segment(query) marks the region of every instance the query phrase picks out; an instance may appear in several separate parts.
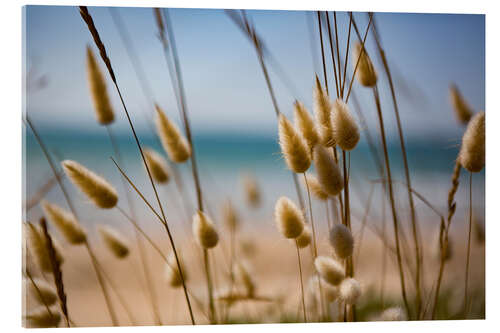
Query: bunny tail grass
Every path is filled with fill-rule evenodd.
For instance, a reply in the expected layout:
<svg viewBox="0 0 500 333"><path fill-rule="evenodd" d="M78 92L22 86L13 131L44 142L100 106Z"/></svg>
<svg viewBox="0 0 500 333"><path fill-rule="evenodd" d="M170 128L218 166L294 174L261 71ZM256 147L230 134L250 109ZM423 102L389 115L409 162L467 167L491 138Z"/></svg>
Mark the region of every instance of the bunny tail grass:
<svg viewBox="0 0 500 333"><path fill-rule="evenodd" d="M317 174L318 180L321 185L323 190L330 195L335 196L339 194L344 187L343 178L340 169L335 161L332 153L325 148L319 145L314 148L313 159Z"/></svg>
<svg viewBox="0 0 500 333"><path fill-rule="evenodd" d="M314 147L319 141L319 135L317 131L316 126L312 117L302 103L298 101L294 101L294 122L296 127L299 132L307 142L310 152Z"/></svg>
<svg viewBox="0 0 500 333"><path fill-rule="evenodd" d="M464 98L455 84L451 84L449 90L449 96L456 118L459 123L463 125L467 125L467 124L472 117L473 113L472 109L468 103Z"/></svg>
<svg viewBox="0 0 500 333"><path fill-rule="evenodd" d="M300 210L291 200L286 197L280 197L276 203L275 208L275 220L277 224L279 230L285 238L294 239L300 236L303 230L304 226L304 218L303 214Z"/></svg>
<svg viewBox="0 0 500 333"><path fill-rule="evenodd" d="M47 201L43 200L41 203L41 205L45 215L49 221L55 225L64 236L69 243L74 244L80 244L85 242L87 237L85 230L81 226L77 221L73 214L65 210L58 206Z"/></svg>
<svg viewBox="0 0 500 333"><path fill-rule="evenodd" d="M373 87L377 82L377 73L365 49L358 41L355 45L353 52L354 52L354 59L359 59L358 70L357 68L356 77L360 83L362 85L366 87Z"/></svg>
<svg viewBox="0 0 500 333"><path fill-rule="evenodd" d="M156 121L157 133L161 141L163 147L171 160L177 163L182 163L188 160L191 155L191 147L176 125L167 117L162 109L156 104Z"/></svg>
<svg viewBox="0 0 500 333"><path fill-rule="evenodd" d="M102 125L106 125L111 124L114 120L114 115L107 89L104 76L100 69L91 47L87 45L87 74L90 92L92 99L97 120Z"/></svg>
<svg viewBox="0 0 500 333"><path fill-rule="evenodd" d="M130 251L129 246L127 242L123 236L116 230L108 226L102 225L98 225L98 231L103 241L106 246L117 258L121 259L127 257Z"/></svg>
<svg viewBox="0 0 500 333"><path fill-rule="evenodd" d="M61 163L66 174L75 186L82 192L97 206L101 208L108 209L113 208L118 201L118 194L111 184L110 184L104 179L75 161L70 160L66 160Z"/></svg>
<svg viewBox="0 0 500 333"><path fill-rule="evenodd" d="M315 82L313 98L313 108L316 118L321 144L326 147L332 147L336 144L335 140L333 136L333 131L331 119L332 109L332 103L326 91L322 87L320 81L316 75Z"/></svg>
<svg viewBox="0 0 500 333"><path fill-rule="evenodd" d="M164 158L158 153L152 149L148 149L144 149L144 153L146 160L151 172L153 178L156 182L160 184L165 184L169 182L170 176L168 165Z"/></svg>
<svg viewBox="0 0 500 333"><path fill-rule="evenodd" d="M355 148L360 138L359 128L349 110L347 105L341 99L337 99L333 105L334 110L331 117L334 139L338 146L345 151L349 151Z"/></svg>
<svg viewBox="0 0 500 333"><path fill-rule="evenodd" d="M485 114L483 110L472 117L463 136L462 143L458 158L461 166L471 172L479 172L484 168L485 162Z"/></svg>
<svg viewBox="0 0 500 333"><path fill-rule="evenodd" d="M295 129L290 121L281 113L279 116L279 143L288 168L297 173L303 173L309 168L311 161L307 144L301 134Z"/></svg>

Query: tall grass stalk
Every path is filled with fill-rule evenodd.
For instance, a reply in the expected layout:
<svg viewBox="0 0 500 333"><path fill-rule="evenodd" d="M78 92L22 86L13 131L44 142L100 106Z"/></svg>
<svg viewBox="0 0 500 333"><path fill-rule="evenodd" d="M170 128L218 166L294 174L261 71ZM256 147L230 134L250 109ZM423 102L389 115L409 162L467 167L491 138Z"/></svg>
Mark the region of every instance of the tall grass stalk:
<svg viewBox="0 0 500 333"><path fill-rule="evenodd" d="M469 203L468 230L467 253L466 258L465 275L465 279L463 309L463 314L466 319L468 307L468 285L469 279L470 257L471 242L472 224L472 172L469 172L470 175L469 180Z"/></svg>
<svg viewBox="0 0 500 333"><path fill-rule="evenodd" d="M382 144L384 156L386 171L388 182L387 186L389 191L389 197L393 221L394 235L395 239L397 260L399 271L402 296L406 311L408 315L408 318L411 318L409 305L407 297L406 290L404 271L401 254L399 234L399 224L393 190L392 177L387 146L384 122L380 103L380 99L377 86L373 87L373 93L376 105Z"/></svg>
<svg viewBox="0 0 500 333"><path fill-rule="evenodd" d="M306 311L305 298L303 280L302 266L301 264L300 251L297 242L296 238L295 241L297 256L299 271L300 281L301 291L302 305L304 322L307 323L307 316Z"/></svg>
<svg viewBox="0 0 500 333"><path fill-rule="evenodd" d="M421 268L423 265L423 256L421 252L420 235L413 197L413 194L411 190L412 187L405 141L402 127L396 95L392 77L384 49L383 49L376 29L376 25L374 20L372 27L378 51L389 83L398 132L403 161L406 182L407 184L407 192L410 208L412 231L415 250L416 274L416 293L417 309L416 307L417 318L420 317L422 306L422 299L421 282L422 275Z"/></svg>
<svg viewBox="0 0 500 333"><path fill-rule="evenodd" d="M87 25L88 29L92 36L96 45L100 51L100 55L106 66L119 96L123 108L130 126L141 156L146 168L147 173L154 191L157 202L159 206L164 221L165 221L164 225L171 245L174 253L179 270L183 286L185 297L192 325L195 325L195 321L187 292L183 275L173 238L165 218L165 214L158 193L142 150L142 147L138 138L119 87L110 61L106 53L105 47L94 24L93 20L86 6L80 6L80 15Z"/></svg>
<svg viewBox="0 0 500 333"><path fill-rule="evenodd" d="M135 240L138 248L139 257L146 281L147 295L151 303L154 319L157 325L162 325L158 304L156 296L157 295L145 253L144 244L143 244L138 231L134 229ZM121 179L130 213L133 219L137 222L137 216L135 212L133 201L131 197L131 194L124 178L120 177ZM119 163L123 165L123 162L120 151L110 126L105 125L113 151Z"/></svg>

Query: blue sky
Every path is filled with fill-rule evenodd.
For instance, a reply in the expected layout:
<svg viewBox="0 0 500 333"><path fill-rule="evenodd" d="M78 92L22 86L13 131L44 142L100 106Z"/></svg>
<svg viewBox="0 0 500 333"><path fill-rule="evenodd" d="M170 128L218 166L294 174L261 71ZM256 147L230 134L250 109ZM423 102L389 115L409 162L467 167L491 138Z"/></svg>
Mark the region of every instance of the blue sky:
<svg viewBox="0 0 500 333"><path fill-rule="evenodd" d="M483 110L485 106L485 60L484 15L377 13L376 18L382 41L395 75L403 124L408 136L433 136L456 137L461 131L454 118L448 99L448 84L455 82L475 110ZM195 131L275 134L276 123L271 102L253 48L222 10L171 9L170 13L173 22L185 84L192 125ZM94 47L91 37L76 7L46 6L30 6L25 8L26 40L26 61L35 63L38 71L48 76L49 84L45 89L28 96L27 109L33 120L44 126L93 131L99 129L94 116L86 79L85 64L85 47L89 43ZM297 96L292 95L273 72L272 78L281 110L291 117L293 100L298 97L309 109L312 104L312 85L315 71L321 71L314 64L306 13L301 11L248 11L249 15L268 46L297 88ZM151 8L118 8L133 41L159 104L173 117L177 117L176 105ZM108 8L91 6L90 11L106 46L126 101L139 128L146 129L142 112L150 112ZM390 96L381 67L376 58L373 36L367 38L368 49L379 71L382 105L386 113L389 134L395 132ZM376 128L375 113L371 92L355 83L354 90L361 102L370 127ZM126 131L127 124L117 96L109 81L108 86L117 117L116 128ZM347 13L337 13L338 18L341 52L345 53L348 19ZM360 28L364 32L367 22L366 13L353 13ZM319 55L319 45L315 39L315 55ZM401 86L401 76L409 87L405 89ZM405 91L409 90L414 98L409 98ZM352 63L347 67L352 73Z"/></svg>

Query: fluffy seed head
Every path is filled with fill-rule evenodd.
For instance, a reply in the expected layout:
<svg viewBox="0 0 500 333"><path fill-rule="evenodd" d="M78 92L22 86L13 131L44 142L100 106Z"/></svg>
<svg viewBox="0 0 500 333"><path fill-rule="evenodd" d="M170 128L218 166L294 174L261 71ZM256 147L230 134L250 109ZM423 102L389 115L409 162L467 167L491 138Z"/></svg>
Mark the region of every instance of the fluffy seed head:
<svg viewBox="0 0 500 333"><path fill-rule="evenodd" d="M97 119L98 122L103 125L108 125L114 121L114 115L110 100L108 95L104 76L99 67L96 59L90 46L87 46L87 72L89 87Z"/></svg>
<svg viewBox="0 0 500 333"><path fill-rule="evenodd" d="M50 258L47 249L46 240L42 230L41 226L32 224L33 223L27 223L26 227L27 237L27 242L29 249L30 253L34 256L37 263L40 269L46 272L52 272L52 266ZM64 260L61 254L63 250L54 236L51 236L52 240L58 261L62 264Z"/></svg>
<svg viewBox="0 0 500 333"><path fill-rule="evenodd" d="M304 218L303 214L297 206L288 198L283 196L278 199L275 206L275 218L279 231L287 238L292 239L296 238L300 236L304 228Z"/></svg>
<svg viewBox="0 0 500 333"><path fill-rule="evenodd" d="M380 316L380 320L385 321L406 321L407 317L405 311L400 307L391 307L382 312Z"/></svg>
<svg viewBox="0 0 500 333"><path fill-rule="evenodd" d="M325 148L319 145L318 144L315 148L313 153L314 157L314 163L317 174L318 180L322 187L324 191L330 195L335 196L341 192L344 185L342 176L339 168L337 164L334 159L333 154Z"/></svg>
<svg viewBox="0 0 500 333"><path fill-rule="evenodd" d="M239 218L237 213L231 201L227 199L222 207L222 212L223 220L225 224L229 230L234 231L238 229L239 225Z"/></svg>
<svg viewBox="0 0 500 333"><path fill-rule="evenodd" d="M311 242L311 232L308 226L304 226L303 230L299 237L296 238L296 243L299 248L304 248L308 246Z"/></svg>
<svg viewBox="0 0 500 333"><path fill-rule="evenodd" d="M301 134L295 129L290 121L282 114L279 115L279 143L288 168L297 173L303 173L309 168L311 161L307 144Z"/></svg>
<svg viewBox="0 0 500 333"><path fill-rule="evenodd" d="M344 270L341 264L333 259L328 257L323 256L319 256L314 260L314 265L319 276L327 282L335 286L339 285L341 283L345 276Z"/></svg>
<svg viewBox="0 0 500 333"><path fill-rule="evenodd" d="M73 214L56 205L44 200L41 203L41 205L45 215L50 222L55 225L69 243L74 244L80 244L86 241L86 233L77 221Z"/></svg>
<svg viewBox="0 0 500 333"><path fill-rule="evenodd" d="M40 279L35 279L33 280L36 285L36 288L31 281L27 280L24 282L27 284L30 295L33 297L41 304L53 305L57 301L58 297L55 289L50 285L46 282Z"/></svg>
<svg viewBox="0 0 500 333"><path fill-rule="evenodd" d="M82 192L97 206L101 208L108 209L113 208L118 201L118 196L117 192L110 183L109 183L104 179L75 161L70 160L66 160L61 162L63 168L66 174L73 184Z"/></svg>
<svg viewBox="0 0 500 333"><path fill-rule="evenodd" d="M356 62L358 61L358 57L360 57L358 67L356 71L356 76L361 85L368 87L372 87L376 84L377 80L377 73L368 55L365 51L362 45L358 42L355 46L354 51L354 59L353 66L356 66Z"/></svg>
<svg viewBox="0 0 500 333"><path fill-rule="evenodd" d="M435 239L434 244L434 249L433 253L434 257L438 262L439 260L440 262L443 251L441 244L439 240L439 233L437 233ZM453 240L449 235L448 239L448 243L444 253L444 261L448 261L452 259L454 253L453 248Z"/></svg>
<svg viewBox="0 0 500 333"><path fill-rule="evenodd" d="M259 188L257 181L254 176L253 176L249 174L243 177L243 183L245 196L246 200L251 207L257 208L260 204L261 200L261 196Z"/></svg>
<svg viewBox="0 0 500 333"><path fill-rule="evenodd" d="M168 284L172 287L176 288L182 286L182 281L181 276L177 262L172 252L168 257L166 266L165 271L165 275ZM179 258L180 263L183 275L185 281L187 281L187 272L185 268L181 259Z"/></svg>
<svg viewBox="0 0 500 333"><path fill-rule="evenodd" d="M130 251L127 242L123 236L116 230L108 226L100 225L98 227L98 231L104 243L108 248L116 257L120 259L124 258L128 255Z"/></svg>
<svg viewBox="0 0 500 333"><path fill-rule="evenodd" d="M157 113L156 120L157 133L160 138L163 147L171 160L177 163L181 163L187 161L191 155L191 148L185 137L181 133L178 127L168 118L160 107L155 105Z"/></svg>
<svg viewBox="0 0 500 333"><path fill-rule="evenodd" d="M316 126L312 117L302 103L298 101L295 101L294 106L294 119L295 125L308 144L309 150L312 150L315 145L319 142L319 135L317 131Z"/></svg>
<svg viewBox="0 0 500 333"><path fill-rule="evenodd" d="M332 285L326 282L317 275L315 274L308 280L308 292L313 295L318 302L320 301L320 295L321 295L319 287L319 280L321 284L321 290L325 298L328 303L334 302L339 296L339 292L338 287Z"/></svg>
<svg viewBox="0 0 500 333"><path fill-rule="evenodd" d="M143 149L144 154L145 158L153 179L159 184L163 184L168 182L170 177L167 163L161 155L155 151L151 149Z"/></svg>
<svg viewBox="0 0 500 333"><path fill-rule="evenodd" d="M336 255L341 259L345 259L351 256L353 252L354 240L351 232L345 225L341 224L337 224L332 227L329 234L330 243L334 249Z"/></svg>
<svg viewBox="0 0 500 333"><path fill-rule="evenodd" d="M333 132L331 120L332 106L331 100L326 92L322 87L320 82L317 76L316 77L315 86L313 96L313 108L316 118L318 131L320 139L322 145L326 147L331 147L336 144L333 136Z"/></svg>
<svg viewBox="0 0 500 333"><path fill-rule="evenodd" d="M360 138L359 129L353 117L349 111L348 107L341 99L337 99L334 104L334 111L331 116L332 124L333 131L336 144L340 146L344 150L349 151L355 148Z"/></svg>
<svg viewBox="0 0 500 333"><path fill-rule="evenodd" d="M458 89L457 85L451 84L449 91L450 101L454 110L455 115L457 119L461 124L466 125L472 117L473 113L472 109L462 95Z"/></svg>
<svg viewBox="0 0 500 333"><path fill-rule="evenodd" d="M200 211L198 211L193 217L193 223L192 227L194 236L199 245L204 248L207 249L213 248L217 245L219 238L218 234L213 223L207 215Z"/></svg>
<svg viewBox="0 0 500 333"><path fill-rule="evenodd" d="M470 172L479 172L484 168L485 162L485 113L482 111L473 116L469 122L466 130L463 136L462 143L458 158L461 165Z"/></svg>
<svg viewBox="0 0 500 333"><path fill-rule="evenodd" d="M307 176L307 184L309 187L309 189L313 195L315 197L319 200L323 201L327 200L329 196L328 193L326 193L315 175L308 173ZM304 180L304 185L306 185L305 182Z"/></svg>
<svg viewBox="0 0 500 333"><path fill-rule="evenodd" d="M41 306L31 311L31 312L25 316L29 327L36 327L40 328L47 327L57 327L61 319L60 313L55 308L51 308L51 313L48 312L45 306Z"/></svg>
<svg viewBox="0 0 500 333"><path fill-rule="evenodd" d="M236 263L233 268L233 273L236 280L237 281L241 283L245 289L247 297L253 297L255 294L256 286L251 274L250 273L248 268L246 264L240 263Z"/></svg>
<svg viewBox="0 0 500 333"><path fill-rule="evenodd" d="M340 294L340 298L347 304L351 305L356 304L357 301L361 295L362 291L361 290L361 286L359 282L353 278L347 278L342 281L342 282L339 287Z"/></svg>

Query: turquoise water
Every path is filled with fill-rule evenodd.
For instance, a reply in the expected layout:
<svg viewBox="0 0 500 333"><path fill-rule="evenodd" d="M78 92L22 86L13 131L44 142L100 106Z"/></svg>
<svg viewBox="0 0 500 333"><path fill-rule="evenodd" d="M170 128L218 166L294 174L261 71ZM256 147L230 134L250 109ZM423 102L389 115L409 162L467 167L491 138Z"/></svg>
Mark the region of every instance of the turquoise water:
<svg viewBox="0 0 500 333"><path fill-rule="evenodd" d="M286 195L295 200L296 196L291 175L282 159L276 137L260 135L205 133L194 137L195 149L198 160L204 196L211 214L217 218L219 214L218 206L226 198L231 198L242 214L253 220L258 220L257 225L267 225L271 223L273 206L279 196ZM414 188L444 213L446 209L446 199L455 158L458 151L458 145L450 141L422 140L412 140L406 143ZM76 160L109 180L117 188L121 199L119 204L125 208L124 190L119 173L110 158L113 154L105 129L97 133L43 129L40 134L56 160L69 159ZM371 181L379 178L367 144L362 140L359 145L351 154L351 190L354 222L361 217L371 188ZM32 134L28 132L26 136L25 163L25 193L28 198L50 177L51 171L41 151ZM152 189L141 162L136 144L128 133L117 133L116 137L123 157L123 166L127 173L152 203L154 198ZM76 200L78 210L84 212L89 224L102 223L121 224L123 219L116 210L105 211L95 209L70 183L66 182L71 194ZM258 180L264 199L264 205L257 211L251 211L245 206L241 180L242 173L253 173ZM169 184L159 192L166 207L167 216L175 226L185 219L173 183ZM404 180L399 142L389 142L393 179ZM474 206L480 216L484 213L484 171L473 180ZM457 196L458 204L457 221L465 215L467 198L466 186L468 179L463 172L461 186ZM436 216L417 199L417 212L426 225L436 226ZM371 214L376 220L381 218L381 203L382 193L379 185L375 187ZM183 164L178 167L194 204L194 196L189 164ZM134 204L140 216L153 221L154 217L134 192ZM141 133L140 138L142 144L162 151L160 145L150 133ZM396 196L405 218L407 203L406 191L400 186L396 186ZM63 205L64 201L58 188L54 186L46 197ZM324 208L315 202L313 209L319 218L324 218ZM36 207L27 214L28 220L40 217L40 210Z"/></svg>

